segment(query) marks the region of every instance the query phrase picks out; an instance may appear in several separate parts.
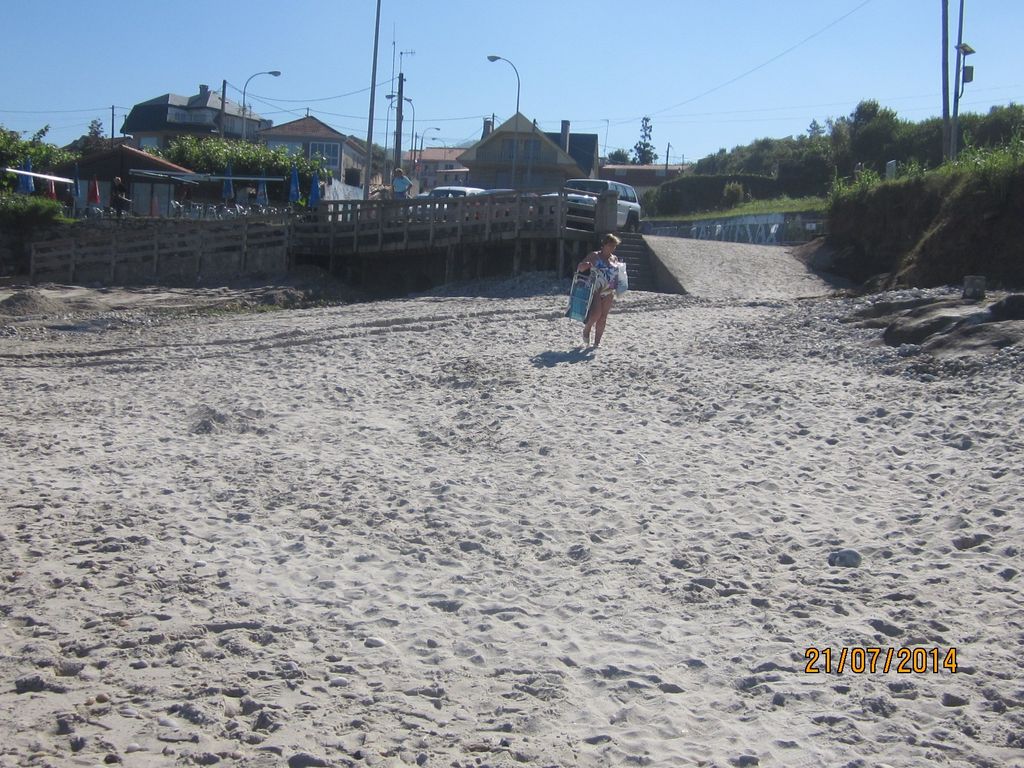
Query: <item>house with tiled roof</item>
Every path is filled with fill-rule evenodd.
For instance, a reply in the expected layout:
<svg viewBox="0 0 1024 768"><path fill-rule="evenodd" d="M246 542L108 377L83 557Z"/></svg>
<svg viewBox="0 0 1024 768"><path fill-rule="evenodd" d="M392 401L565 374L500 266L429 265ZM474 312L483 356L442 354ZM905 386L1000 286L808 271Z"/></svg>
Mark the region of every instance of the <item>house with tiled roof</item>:
<svg viewBox="0 0 1024 768"><path fill-rule="evenodd" d="M465 186L470 170L456 160L465 150L465 148L427 147L420 150L406 152L403 156L404 167L410 171L411 178L418 180L420 193L426 192L438 186Z"/></svg>
<svg viewBox="0 0 1024 768"><path fill-rule="evenodd" d="M572 178L595 178L598 168L598 134L571 134L569 121L562 121L560 133L545 133L519 112L501 125L492 129L490 121L485 119L482 139L458 156L457 160L469 169L468 185L486 188L508 188L520 190L549 191L561 188L565 181Z"/></svg>
<svg viewBox="0 0 1024 768"><path fill-rule="evenodd" d="M120 133L132 136L136 146L143 149L154 148L166 148L173 139L183 135L212 136L241 140L243 133L242 106L226 98L222 92L211 90L208 85L200 84L199 93L192 96L184 96L168 93L135 105L126 117ZM252 137L261 129L268 128L273 124L248 110L244 118L246 135Z"/></svg>
<svg viewBox="0 0 1024 768"><path fill-rule="evenodd" d="M291 154L306 158L323 157L325 168L331 172L332 177L352 186L360 186L366 163L365 143L341 133L315 117L307 116L296 120L261 130L257 138L271 149L284 147Z"/></svg>

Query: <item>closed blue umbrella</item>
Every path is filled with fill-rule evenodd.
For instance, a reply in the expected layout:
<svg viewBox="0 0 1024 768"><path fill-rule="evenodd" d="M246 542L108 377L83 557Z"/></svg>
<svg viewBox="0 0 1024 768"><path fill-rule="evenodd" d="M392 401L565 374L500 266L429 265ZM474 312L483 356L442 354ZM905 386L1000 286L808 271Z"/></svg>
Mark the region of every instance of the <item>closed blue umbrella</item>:
<svg viewBox="0 0 1024 768"><path fill-rule="evenodd" d="M300 192L299 179L297 167L293 165L291 171L291 176L288 199L290 203L296 203L300 198Z"/></svg>
<svg viewBox="0 0 1024 768"><path fill-rule="evenodd" d="M232 174L232 166L229 161L225 174L226 178L224 178L222 188L222 197L227 201L233 199L235 195L233 187Z"/></svg>
<svg viewBox="0 0 1024 768"><path fill-rule="evenodd" d="M262 177L258 183L257 189L256 204L260 206L268 206L268 197L266 185L266 182ZM261 170L261 177L263 172Z"/></svg>
<svg viewBox="0 0 1024 768"><path fill-rule="evenodd" d="M72 193L75 206L77 207L80 194L80 180L78 163L75 163L75 167L72 188Z"/></svg>
<svg viewBox="0 0 1024 768"><path fill-rule="evenodd" d="M19 175L18 191L24 194L31 194L35 192L34 180L32 176L23 175ZM21 169L30 173L32 172L32 162L30 157L27 157Z"/></svg>
<svg viewBox="0 0 1024 768"><path fill-rule="evenodd" d="M314 171L312 178L310 196L309 194L308 206L313 209L320 201L319 177L318 172Z"/></svg>

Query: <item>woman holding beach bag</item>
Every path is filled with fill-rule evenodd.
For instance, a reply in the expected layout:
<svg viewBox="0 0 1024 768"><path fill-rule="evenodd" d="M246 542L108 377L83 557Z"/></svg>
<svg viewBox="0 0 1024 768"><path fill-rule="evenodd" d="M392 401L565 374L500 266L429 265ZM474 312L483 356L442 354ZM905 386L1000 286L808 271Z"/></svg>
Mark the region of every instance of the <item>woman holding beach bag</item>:
<svg viewBox="0 0 1024 768"><path fill-rule="evenodd" d="M626 266L614 255L614 250L622 241L612 233L602 237L600 250L590 253L578 266L577 271L582 272L594 271L596 282L595 291L583 330L584 343L589 347L592 328L594 332L593 347L598 347L600 343L619 283L620 268Z"/></svg>

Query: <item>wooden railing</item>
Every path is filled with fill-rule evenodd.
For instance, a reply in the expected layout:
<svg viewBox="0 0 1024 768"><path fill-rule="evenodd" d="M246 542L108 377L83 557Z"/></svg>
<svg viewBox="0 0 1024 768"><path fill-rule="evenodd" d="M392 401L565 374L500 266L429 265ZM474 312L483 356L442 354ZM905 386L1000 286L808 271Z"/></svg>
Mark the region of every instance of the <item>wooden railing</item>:
<svg viewBox="0 0 1024 768"><path fill-rule="evenodd" d="M366 201L322 201L314 212L299 218L292 225L292 247L294 251L327 254L381 252L440 247L458 243L479 243L518 238L561 238L565 230L567 206L564 195L541 196L528 194L510 193L477 195L455 198L415 198L408 200Z"/></svg>

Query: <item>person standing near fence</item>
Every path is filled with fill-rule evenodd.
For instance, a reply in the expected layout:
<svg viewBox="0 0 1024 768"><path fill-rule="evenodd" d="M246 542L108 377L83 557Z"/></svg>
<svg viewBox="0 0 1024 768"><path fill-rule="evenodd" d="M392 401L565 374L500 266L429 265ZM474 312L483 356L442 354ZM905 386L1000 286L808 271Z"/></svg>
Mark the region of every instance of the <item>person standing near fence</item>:
<svg viewBox="0 0 1024 768"><path fill-rule="evenodd" d="M117 215L120 216L130 212L131 201L128 197L128 192L127 188L120 177L114 177L111 188L111 205Z"/></svg>
<svg viewBox="0 0 1024 768"><path fill-rule="evenodd" d="M393 172L392 190L394 199L407 199L409 190L413 183L405 176L403 169L397 168Z"/></svg>

